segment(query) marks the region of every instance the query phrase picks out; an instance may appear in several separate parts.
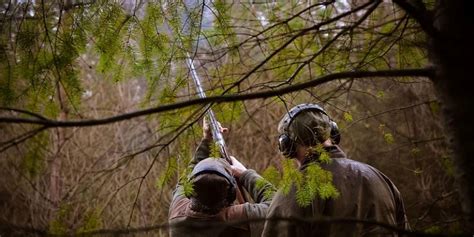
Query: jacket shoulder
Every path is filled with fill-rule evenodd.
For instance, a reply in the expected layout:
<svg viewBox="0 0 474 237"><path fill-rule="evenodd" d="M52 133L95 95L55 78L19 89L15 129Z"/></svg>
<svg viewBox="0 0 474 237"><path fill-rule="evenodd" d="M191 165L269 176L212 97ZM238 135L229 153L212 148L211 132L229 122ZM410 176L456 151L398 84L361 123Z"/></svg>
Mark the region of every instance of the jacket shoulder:
<svg viewBox="0 0 474 237"><path fill-rule="evenodd" d="M178 200L177 200L174 202L173 202L169 212L169 218L170 220L181 217L186 216L186 211L188 208L190 204L190 199L186 198L182 198Z"/></svg>

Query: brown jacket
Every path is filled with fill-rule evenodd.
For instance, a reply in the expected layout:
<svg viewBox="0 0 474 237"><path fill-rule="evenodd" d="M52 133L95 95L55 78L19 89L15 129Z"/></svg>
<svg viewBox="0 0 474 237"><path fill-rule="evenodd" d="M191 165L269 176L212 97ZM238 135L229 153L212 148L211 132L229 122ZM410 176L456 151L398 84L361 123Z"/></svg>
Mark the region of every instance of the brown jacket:
<svg viewBox="0 0 474 237"><path fill-rule="evenodd" d="M207 237L222 236L261 236L264 222L251 223L247 223L236 225L226 225L225 222L236 222L240 221L244 222L249 219L260 218L264 218L271 201L271 197L263 194L267 192L273 193L275 190L273 186L254 171L249 169L243 173L238 182L248 191L255 203L236 204L225 208L215 215L211 215L194 211L190 209L191 200L184 196L183 187L178 183L173 195L173 199L170 206L169 212L170 236L203 236ZM197 150L191 168L201 160L209 157L209 140L203 140ZM220 222L224 223L221 225L215 225ZM209 223L213 226L205 225Z"/></svg>
<svg viewBox="0 0 474 237"><path fill-rule="evenodd" d="M388 177L373 167L347 158L337 145L326 148L332 160L329 164L321 164L321 167L333 173L333 183L340 194L338 198L324 200L316 198L308 207L300 207L296 202L295 189L293 188L288 195L283 195L280 191L276 194L268 212L267 218L281 217L286 218L299 218L306 219L322 217L331 218L350 218L380 222L407 229L409 228L402 199L398 190ZM373 225L357 225L353 222L330 224L323 224L267 220L264 227L263 236L371 236L398 236L383 228ZM314 162L309 160L301 166L300 171L304 172L309 163Z"/></svg>

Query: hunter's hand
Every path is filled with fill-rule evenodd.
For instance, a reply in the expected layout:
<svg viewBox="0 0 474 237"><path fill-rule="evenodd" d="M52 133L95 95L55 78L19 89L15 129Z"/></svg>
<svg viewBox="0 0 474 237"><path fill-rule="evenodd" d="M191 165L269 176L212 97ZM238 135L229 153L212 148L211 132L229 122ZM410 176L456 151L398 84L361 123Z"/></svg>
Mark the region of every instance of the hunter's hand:
<svg viewBox="0 0 474 237"><path fill-rule="evenodd" d="M231 156L230 157L232 161L231 169L232 169L233 176L237 177L235 178L240 178L243 172L245 172L247 169L242 163L238 161L235 157Z"/></svg>
<svg viewBox="0 0 474 237"><path fill-rule="evenodd" d="M206 118L204 118L203 121L203 139L212 140L213 137L211 128ZM226 134L228 132L228 128L223 128L219 122L217 122L220 130L222 134Z"/></svg>

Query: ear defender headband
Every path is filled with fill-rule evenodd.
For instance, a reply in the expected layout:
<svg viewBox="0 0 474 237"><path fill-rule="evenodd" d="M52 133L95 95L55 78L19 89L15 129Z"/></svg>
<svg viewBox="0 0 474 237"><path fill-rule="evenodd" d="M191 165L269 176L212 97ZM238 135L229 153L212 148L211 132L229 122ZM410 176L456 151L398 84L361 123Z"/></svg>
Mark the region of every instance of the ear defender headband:
<svg viewBox="0 0 474 237"><path fill-rule="evenodd" d="M330 138L335 144L339 144L341 138L339 130L337 125L329 116L323 108L316 104L301 104L294 107L289 111L285 115L282 120L283 124L282 128L283 132L279 137L279 149L285 157L293 158L296 157L296 140L290 137L288 129L291 123L296 116L301 112L309 110L319 112L329 117L330 122Z"/></svg>
<svg viewBox="0 0 474 237"><path fill-rule="evenodd" d="M228 172L219 161L213 159L221 159L219 158L208 158L200 162L195 166L189 177L189 181L200 175L205 174L216 174L226 179L229 183L229 187L227 191L227 195L226 200L230 205L236 198L236 193L237 183L234 177L228 173ZM189 198L192 196L186 196Z"/></svg>

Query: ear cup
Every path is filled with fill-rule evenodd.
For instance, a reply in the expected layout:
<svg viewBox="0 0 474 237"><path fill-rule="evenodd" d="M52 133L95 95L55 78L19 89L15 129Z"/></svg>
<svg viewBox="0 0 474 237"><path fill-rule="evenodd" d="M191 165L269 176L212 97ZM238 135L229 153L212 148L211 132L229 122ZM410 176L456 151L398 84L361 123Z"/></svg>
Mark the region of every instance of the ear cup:
<svg viewBox="0 0 474 237"><path fill-rule="evenodd" d="M227 198L227 202L229 205L233 203L236 198L236 188L233 184L229 184L229 186Z"/></svg>
<svg viewBox="0 0 474 237"><path fill-rule="evenodd" d="M228 204L232 204L236 198L237 181L236 180L233 176L227 173L223 173L224 177L228 180L229 184L229 186L227 192L227 202Z"/></svg>
<svg viewBox="0 0 474 237"><path fill-rule="evenodd" d="M286 134L281 134L279 137L279 149L282 154L286 157L295 157L296 155L296 143Z"/></svg>
<svg viewBox="0 0 474 237"><path fill-rule="evenodd" d="M333 142L333 143L338 144L340 143L341 137L338 127L337 123L331 120L330 123L331 130L330 133L330 137Z"/></svg>

